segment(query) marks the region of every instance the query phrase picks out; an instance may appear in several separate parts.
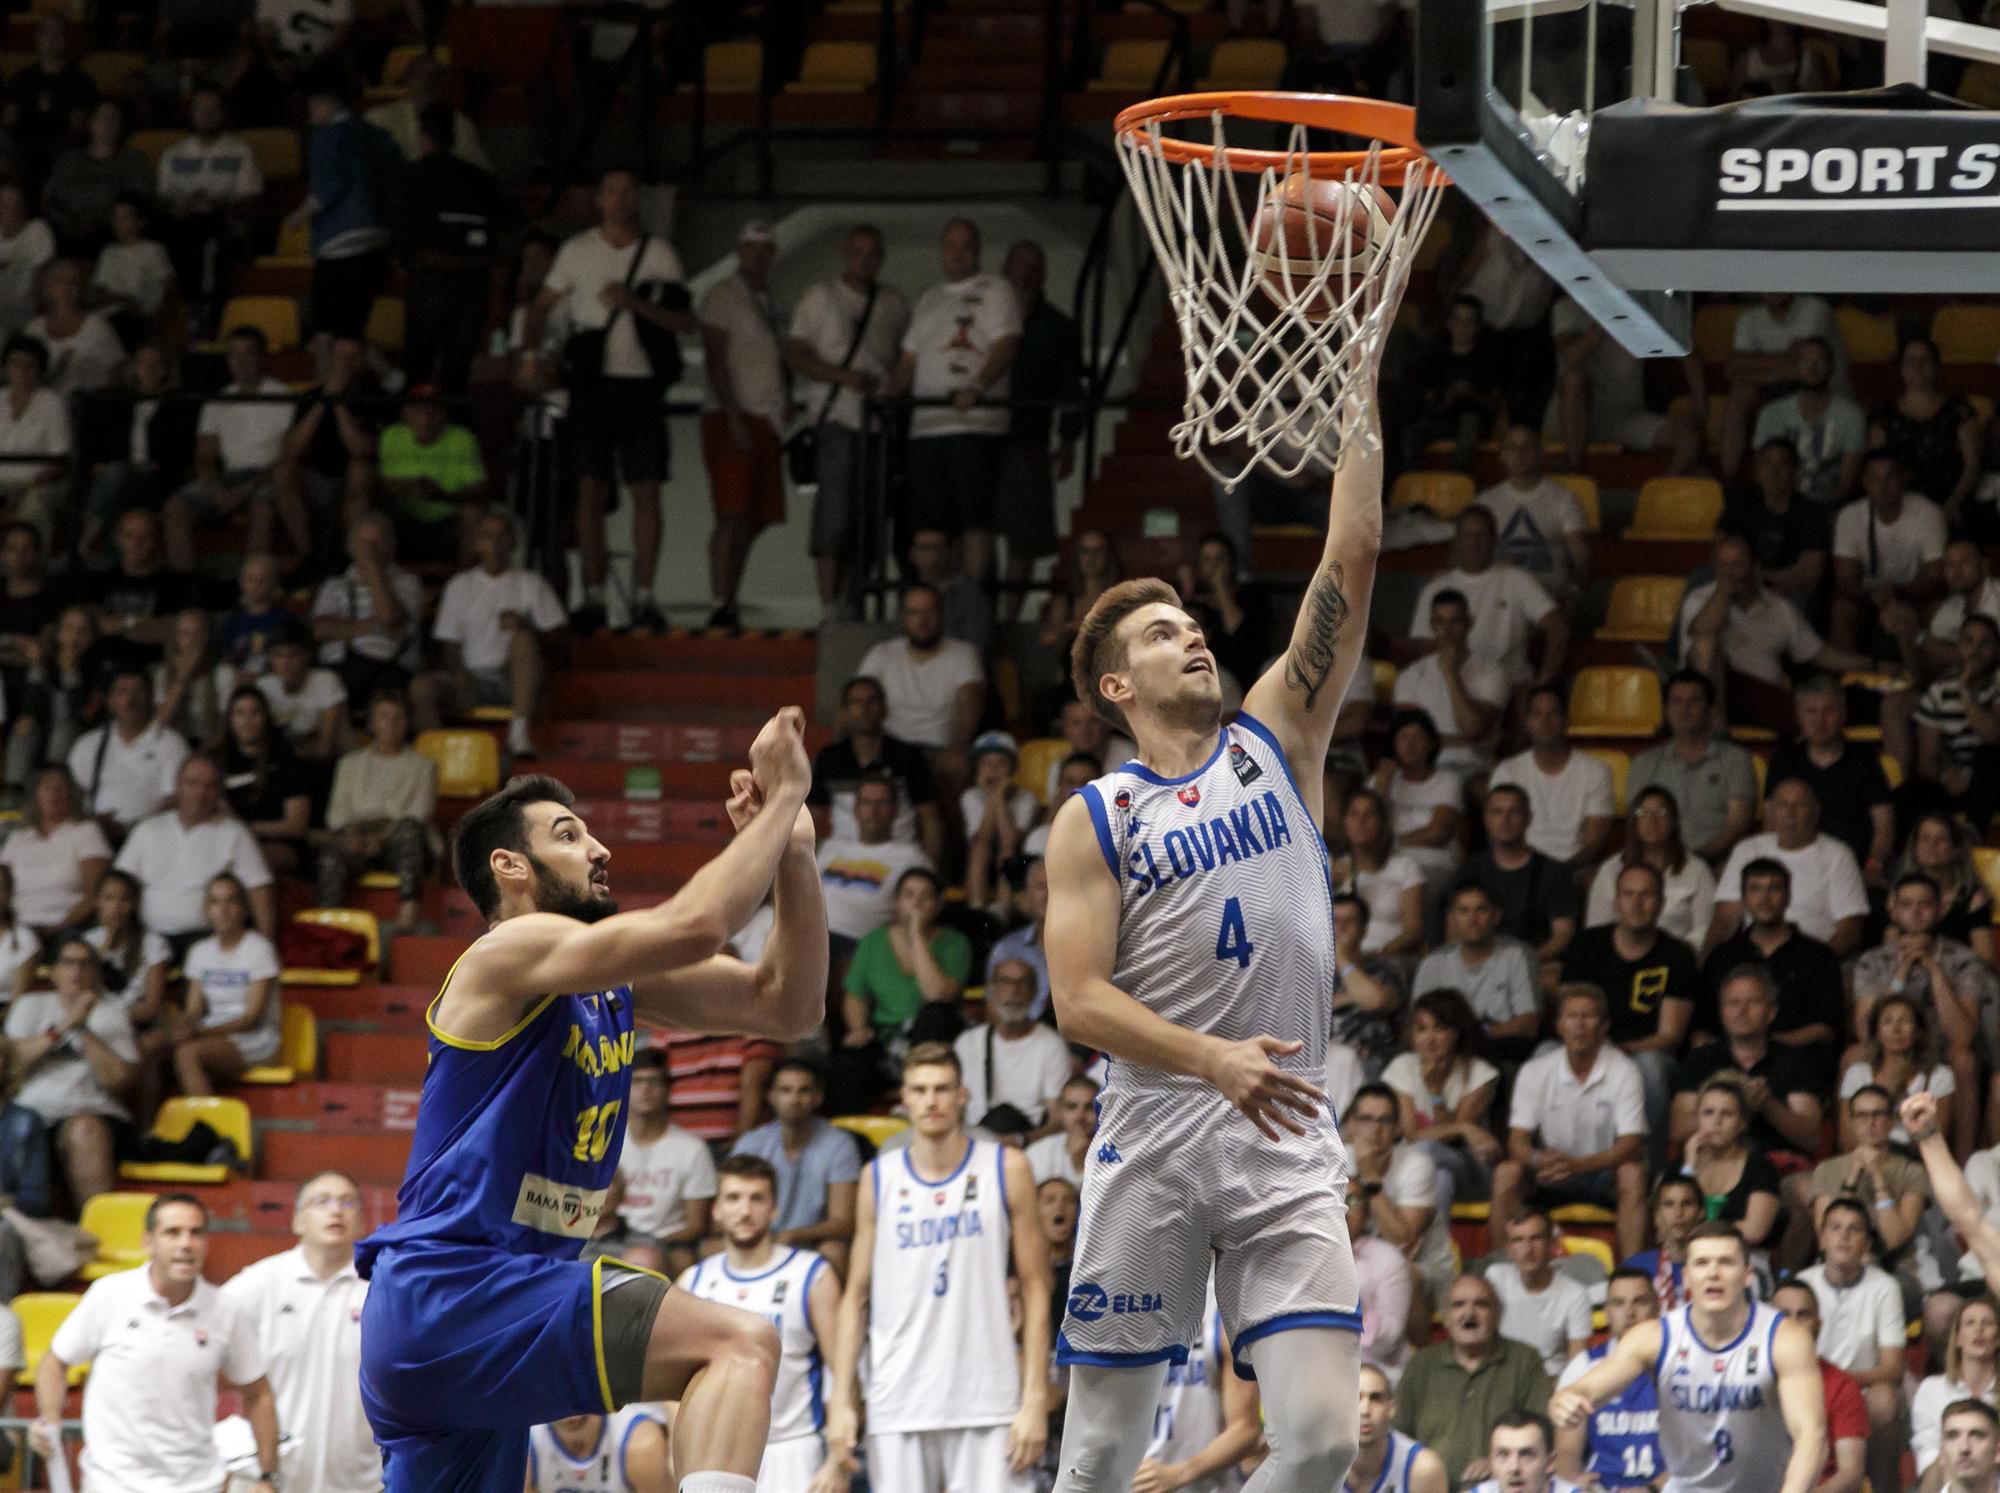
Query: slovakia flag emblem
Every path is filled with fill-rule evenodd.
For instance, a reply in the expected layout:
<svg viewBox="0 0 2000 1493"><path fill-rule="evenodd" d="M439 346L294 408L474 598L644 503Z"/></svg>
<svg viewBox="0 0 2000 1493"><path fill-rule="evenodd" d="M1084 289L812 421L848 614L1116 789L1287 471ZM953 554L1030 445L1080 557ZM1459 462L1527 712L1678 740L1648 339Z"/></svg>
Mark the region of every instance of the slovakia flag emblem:
<svg viewBox="0 0 2000 1493"><path fill-rule="evenodd" d="M1198 806L1201 796L1198 785L1190 784L1178 789L1176 796L1183 804L1189 807Z"/></svg>

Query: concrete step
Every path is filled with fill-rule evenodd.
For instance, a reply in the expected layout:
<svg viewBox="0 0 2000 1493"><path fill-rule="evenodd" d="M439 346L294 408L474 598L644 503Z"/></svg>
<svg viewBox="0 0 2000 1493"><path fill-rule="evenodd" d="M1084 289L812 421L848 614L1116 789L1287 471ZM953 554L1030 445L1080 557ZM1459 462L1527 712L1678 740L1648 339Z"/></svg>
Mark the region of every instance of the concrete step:
<svg viewBox="0 0 2000 1493"><path fill-rule="evenodd" d="M786 705L811 705L817 682L811 673L737 676L728 673L669 675L640 670L602 670L585 668L565 671L554 678L550 714L554 719L589 719L595 706L613 702L699 710L709 720L719 711L731 716L737 711L769 714Z"/></svg>
<svg viewBox="0 0 2000 1493"><path fill-rule="evenodd" d="M421 1087L427 1064L427 1040L416 1034L384 1032L359 1032L335 1030L321 1034L321 1072L329 1083L353 1085L403 1085L415 1090Z"/></svg>

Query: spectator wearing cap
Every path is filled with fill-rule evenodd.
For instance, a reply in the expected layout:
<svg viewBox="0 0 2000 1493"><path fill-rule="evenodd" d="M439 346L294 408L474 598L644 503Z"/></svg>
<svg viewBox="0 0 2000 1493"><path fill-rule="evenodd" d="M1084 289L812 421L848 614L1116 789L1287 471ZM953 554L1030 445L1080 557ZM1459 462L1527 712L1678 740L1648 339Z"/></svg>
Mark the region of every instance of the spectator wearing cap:
<svg viewBox="0 0 2000 1493"><path fill-rule="evenodd" d="M48 504L55 485L60 481L73 448L67 406L60 395L43 384L49 353L40 341L21 333L8 338L0 353L5 366L5 390L0 395L0 513L0 521L29 524L46 545L53 518Z"/></svg>
<svg viewBox="0 0 2000 1493"><path fill-rule="evenodd" d="M345 542L350 562L346 569L322 582L313 600L311 626L319 647L319 662L339 674L351 701L370 701L379 690L404 688L421 662L421 625L424 609L423 586L415 575L398 565L395 527L385 513L363 513L349 525Z"/></svg>
<svg viewBox="0 0 2000 1493"><path fill-rule="evenodd" d="M1034 561L1056 552L1055 483L1068 478L1074 468L1077 443L1083 427L1081 338L1075 321L1050 303L1044 291L1048 263L1041 243L1023 239L1010 246L1001 273L1014 290L1021 312L1021 336L1009 374L1009 396L1019 402L1011 412L999 476L998 519L1007 547L1001 605L1003 619L1013 620Z"/></svg>
<svg viewBox="0 0 2000 1493"><path fill-rule="evenodd" d="M983 655L992 648L995 612L984 587L959 569L949 535L937 528L923 528L912 534L909 550L910 571L917 582L936 590L941 604L943 636L968 644Z"/></svg>
<svg viewBox="0 0 2000 1493"><path fill-rule="evenodd" d="M418 108L415 84L408 97L370 111L368 118L387 130L414 161L405 178L405 253L407 268L405 370L415 383L439 385L448 396L464 394L487 318L501 231L517 216L481 152L470 124L439 97ZM436 89L440 69L425 55L411 66L412 75L421 67L426 94ZM381 124L384 110L399 111L394 125ZM470 137L464 150L453 142L460 129Z"/></svg>
<svg viewBox="0 0 2000 1493"><path fill-rule="evenodd" d="M398 524L400 547L416 562L464 563L471 554L471 530L489 506L488 480L478 440L471 430L450 420L441 388L429 383L412 386L405 395L401 420L385 428L379 438L378 463L384 491Z"/></svg>
<svg viewBox="0 0 2000 1493"><path fill-rule="evenodd" d="M207 932L203 903L208 882L225 871L234 874L247 890L255 926L268 938L275 938L277 907L273 879L254 837L243 823L225 811L221 769L211 756L188 757L179 770L173 806L140 822L125 841L114 864L137 879L143 889L141 912L146 927L164 936L179 954Z"/></svg>
<svg viewBox="0 0 2000 1493"><path fill-rule="evenodd" d="M406 933L418 930L423 883L439 846L430 824L437 803L437 763L409 747L409 708L401 693L385 689L372 697L368 707L369 745L342 755L337 766L325 817L328 836L320 851L317 870L317 899L320 906L342 906L354 876L380 865L397 875L399 905L395 930Z"/></svg>
<svg viewBox="0 0 2000 1493"><path fill-rule="evenodd" d="M884 731L887 697L879 680L858 674L844 684L836 724L841 734L815 755L809 800L821 840L856 837L856 800L860 783L871 777L885 777L894 789L895 810L891 838L921 846L934 865L942 852L944 839L935 778L923 750Z"/></svg>
<svg viewBox="0 0 2000 1493"><path fill-rule="evenodd" d="M701 442L716 516L709 543L710 583L716 605L710 626L733 627L738 624L737 593L751 547L761 530L784 521L786 504L779 435L790 419L790 391L781 341L782 318L768 278L777 248L768 223L753 220L742 227L736 246L736 272L713 286L700 305L706 376Z"/></svg>
<svg viewBox="0 0 2000 1493"><path fill-rule="evenodd" d="M990 730L976 738L970 751L973 781L960 795L961 820L968 849L966 884L968 900L975 906L991 907L997 895L997 881L1006 863L1020 853L1023 840L1038 818L1041 806L1037 797L1014 783L1019 748L1010 733Z"/></svg>
<svg viewBox="0 0 2000 1493"><path fill-rule="evenodd" d="M268 341L262 330L248 324L229 329L225 355L231 379L217 398L203 403L197 422L196 479L166 501L161 512L171 562L178 568L193 568L195 531L200 524L248 513L248 550L275 553L276 525L281 521L295 553L303 555L310 551L310 533L303 502L280 489L277 470L285 454L285 439L294 422L294 397L289 386L268 374Z"/></svg>
<svg viewBox="0 0 2000 1493"><path fill-rule="evenodd" d="M961 640L944 635L942 599L936 588L919 583L905 587L900 606L901 636L874 644L861 660L858 672L879 681L887 703L886 727L900 738L931 751L939 776L954 786L964 780L968 764L966 754L985 703L985 668L978 650Z"/></svg>
<svg viewBox="0 0 2000 1493"><path fill-rule="evenodd" d="M1046 1014L1049 1000L1049 978L1044 939L1048 900L1048 882L1046 864L1039 856L1030 860L1022 874L1016 909L1027 920L995 941L987 960L985 977L989 985L1002 961L1015 960L1027 965L1034 972L1035 986L1031 1015L1039 1020Z"/></svg>
<svg viewBox="0 0 2000 1493"><path fill-rule="evenodd" d="M766 1094L774 1119L738 1136L730 1153L759 1156L772 1165L778 1175L773 1237L778 1244L817 1250L843 1273L854 1226L861 1157L855 1138L822 1117L825 1089L818 1070L801 1058L781 1060L771 1072Z"/></svg>
<svg viewBox="0 0 2000 1493"><path fill-rule="evenodd" d="M293 618L273 635L270 651L271 669L256 682L269 702L275 724L285 734L302 763L323 764L323 775L330 772L345 734L347 691L337 672L315 665L311 634L304 624Z"/></svg>

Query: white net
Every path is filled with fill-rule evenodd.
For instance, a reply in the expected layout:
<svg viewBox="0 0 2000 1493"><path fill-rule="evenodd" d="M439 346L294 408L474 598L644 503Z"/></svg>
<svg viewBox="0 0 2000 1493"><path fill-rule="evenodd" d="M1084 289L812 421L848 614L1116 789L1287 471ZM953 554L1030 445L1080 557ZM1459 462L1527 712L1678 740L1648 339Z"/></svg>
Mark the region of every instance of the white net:
<svg viewBox="0 0 2000 1493"><path fill-rule="evenodd" d="M1344 439L1376 439L1368 405L1383 344L1394 322L1415 254L1434 217L1446 180L1421 160L1409 167L1386 225L1373 209L1384 176L1380 141L1339 175L1315 174L1304 124L1290 126L1287 145L1254 174L1235 170L1225 160L1225 115L1209 115L1214 147L1182 164L1162 144L1160 120L1119 135L1121 161L1164 274L1182 347L1186 381L1185 416L1170 432L1174 448L1230 488L1259 463L1280 477L1294 477L1311 465L1330 465ZM1346 182L1334 221L1304 213L1306 254L1294 257L1288 234L1257 230L1266 206L1302 200L1287 180ZM1360 252L1333 254L1333 245L1348 245L1357 214L1368 220L1369 244Z"/></svg>

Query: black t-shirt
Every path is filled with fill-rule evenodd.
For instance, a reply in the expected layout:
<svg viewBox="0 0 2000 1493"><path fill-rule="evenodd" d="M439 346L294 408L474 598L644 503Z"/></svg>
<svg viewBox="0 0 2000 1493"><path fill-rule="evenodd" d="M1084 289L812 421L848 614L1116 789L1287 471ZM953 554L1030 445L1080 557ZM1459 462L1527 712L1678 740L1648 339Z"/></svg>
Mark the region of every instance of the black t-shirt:
<svg viewBox="0 0 2000 1493"><path fill-rule="evenodd" d="M224 792L231 809L246 824L272 821L283 818L286 798L310 795L299 765L288 748L275 753L264 774L261 790L258 786L256 764L232 744L225 752Z"/></svg>
<svg viewBox="0 0 2000 1493"><path fill-rule="evenodd" d="M1504 382L1497 348L1492 336L1482 332L1470 353L1460 354L1452 350L1447 339L1425 357L1421 365L1422 387L1434 397L1440 396L1454 383L1463 382L1471 386L1472 396L1460 396L1441 408L1440 413L1455 413L1464 408L1473 406L1502 388Z"/></svg>
<svg viewBox="0 0 2000 1493"><path fill-rule="evenodd" d="M1733 494L1718 524L1719 533L1741 537L1750 545L1756 564L1763 570L1783 570L1796 562L1810 551L1830 552L1831 546L1830 526L1820 506L1796 493L1786 511L1778 514L1768 509L1755 489Z"/></svg>
<svg viewBox="0 0 2000 1493"><path fill-rule="evenodd" d="M1877 753L1868 744L1846 743L1839 759L1824 768L1812 761L1803 743L1795 741L1780 746L1771 758L1765 781L1766 796L1787 778L1801 778L1812 787L1819 801L1819 830L1849 845L1858 863L1866 864L1873 835L1870 809L1892 802L1892 792L1883 773Z"/></svg>
<svg viewBox="0 0 2000 1493"><path fill-rule="evenodd" d="M73 63L57 73L45 72L39 63L32 63L14 76L7 89L7 98L18 110L13 127L18 138L29 144L50 147L61 143L69 134L73 116L94 108L99 92L89 76Z"/></svg>
<svg viewBox="0 0 2000 1493"><path fill-rule="evenodd" d="M1702 990L1693 1030L1720 1037L1719 989L1731 971L1745 964L1761 964L1768 972L1777 990L1777 1012L1772 1030L1784 1034L1822 1023L1832 1025L1838 1038L1842 1030L1843 988L1840 960L1827 945L1792 927L1790 937L1767 956L1756 944L1747 929L1713 948L1702 968Z"/></svg>
<svg viewBox="0 0 2000 1493"><path fill-rule="evenodd" d="M55 625L66 602L66 595L53 580L45 580L39 590L27 597L10 596L0 585L0 638L27 639L38 637Z"/></svg>
<svg viewBox="0 0 2000 1493"><path fill-rule="evenodd" d="M1746 1215L1748 1204L1753 1194L1761 1192L1782 1198L1778 1174L1763 1151L1752 1146L1739 1179L1727 1194L1704 1196L1706 1219L1740 1224ZM1684 1167L1681 1173L1694 1181L1694 1172Z"/></svg>
<svg viewBox="0 0 2000 1493"><path fill-rule="evenodd" d="M878 757L865 764L858 759L851 737L832 742L815 756L809 802L816 807L833 810L838 799L841 812L851 816L856 788L864 778L886 775L897 784L900 819L915 808L938 802L938 794L934 776L923 749L885 734Z"/></svg>
<svg viewBox="0 0 2000 1493"><path fill-rule="evenodd" d="M1746 1070L1741 1067L1726 1039L1690 1049L1679 1065L1675 1083L1675 1093L1695 1093L1710 1078L1719 1073L1732 1070L1765 1080L1774 1098L1782 1102L1795 1094L1817 1094L1820 1088L1809 1062L1794 1050L1776 1042L1767 1044L1764 1058ZM1762 1150L1796 1151L1797 1147L1762 1117L1753 1117L1749 1131L1755 1146Z"/></svg>
<svg viewBox="0 0 2000 1493"><path fill-rule="evenodd" d="M1538 852L1531 852L1529 861L1518 870L1501 869L1489 851L1480 852L1465 861L1464 874L1482 884L1501 906L1500 932L1537 947L1549 938L1553 920L1564 918L1580 922L1579 899L1569 870Z"/></svg>
<svg viewBox="0 0 2000 1493"><path fill-rule="evenodd" d="M337 411L328 406L316 427L304 453L303 467L331 480L344 480L352 460L342 435ZM339 400L372 438L381 426L382 406L377 402L351 394ZM322 389L315 388L300 396L295 405L295 425L328 398Z"/></svg>
<svg viewBox="0 0 2000 1493"><path fill-rule="evenodd" d="M411 164L405 180L407 245L414 254L432 253L449 256L455 260L492 260L497 253L499 233L515 216L506 195L492 174L446 150Z"/></svg>
<svg viewBox="0 0 2000 1493"><path fill-rule="evenodd" d="M193 573L167 570L163 567L145 576L132 576L117 568L90 577L80 583L83 598L95 604L101 616L145 620L168 617L188 608L208 608L214 604L205 581ZM114 636L105 640L106 651L119 663L149 664L163 657L164 647Z"/></svg>
<svg viewBox="0 0 2000 1493"><path fill-rule="evenodd" d="M1232 633L1227 630L1220 608L1198 599L1195 608L1209 646L1218 661L1237 681L1240 688L1247 690L1256 682L1266 662L1273 654L1273 614L1269 599L1260 586L1249 584L1239 587L1237 600L1243 614L1239 627Z"/></svg>
<svg viewBox="0 0 2000 1493"><path fill-rule="evenodd" d="M1606 992L1610 1005L1610 1039L1617 1046L1644 1040L1657 1034L1661 1001L1669 998L1696 1004L1700 994L1699 971L1693 950L1684 942L1662 931L1657 933L1652 949L1642 958L1630 962L1620 955L1614 941L1615 925L1604 925L1580 930L1566 950L1562 961L1562 981L1595 984Z"/></svg>

